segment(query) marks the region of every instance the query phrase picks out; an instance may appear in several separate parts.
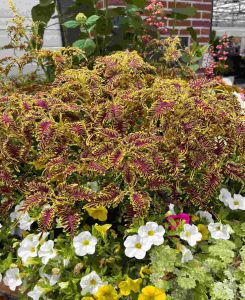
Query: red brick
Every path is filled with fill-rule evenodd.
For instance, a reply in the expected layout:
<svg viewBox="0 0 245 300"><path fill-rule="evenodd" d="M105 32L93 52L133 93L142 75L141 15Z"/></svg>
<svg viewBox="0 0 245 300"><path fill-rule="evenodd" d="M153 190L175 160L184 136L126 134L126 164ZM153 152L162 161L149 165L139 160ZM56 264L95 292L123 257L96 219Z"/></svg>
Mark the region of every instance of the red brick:
<svg viewBox="0 0 245 300"><path fill-rule="evenodd" d="M175 24L177 26L181 26L186 27L191 26L191 21L189 20L168 20L168 26L173 26Z"/></svg>
<svg viewBox="0 0 245 300"><path fill-rule="evenodd" d="M185 8L190 6L190 4L185 2L176 2L176 7L174 1L170 1L172 2L168 2L168 8L176 8L174 7L179 8Z"/></svg>
<svg viewBox="0 0 245 300"><path fill-rule="evenodd" d="M211 17L211 12L202 12L202 19L210 19Z"/></svg>
<svg viewBox="0 0 245 300"><path fill-rule="evenodd" d="M168 32L170 35L178 35L178 29L172 29L170 28Z"/></svg>
<svg viewBox="0 0 245 300"><path fill-rule="evenodd" d="M201 19L202 17L201 16L201 12L198 12L192 17L196 19Z"/></svg>
<svg viewBox="0 0 245 300"><path fill-rule="evenodd" d="M190 35L189 31L188 31L185 29L179 29L179 34L182 35ZM196 29L195 32L196 30L197 35L200 35L200 29Z"/></svg>
<svg viewBox="0 0 245 300"><path fill-rule="evenodd" d="M109 0L109 5L111 5L118 6L116 5L120 6L125 5L125 1L121 0Z"/></svg>
<svg viewBox="0 0 245 300"><path fill-rule="evenodd" d="M198 37L198 42L201 43L208 43L209 41L209 37Z"/></svg>
<svg viewBox="0 0 245 300"><path fill-rule="evenodd" d="M201 29L201 32L199 32L203 35L209 35L210 33L210 29Z"/></svg>
<svg viewBox="0 0 245 300"><path fill-rule="evenodd" d="M207 3L207 4L194 3L192 6L196 8L197 10L210 11L211 13L212 9L212 5Z"/></svg>
<svg viewBox="0 0 245 300"><path fill-rule="evenodd" d="M192 20L192 26L195 27L204 27L209 28L211 23L211 20L207 21L208 20L202 21L204 20Z"/></svg>

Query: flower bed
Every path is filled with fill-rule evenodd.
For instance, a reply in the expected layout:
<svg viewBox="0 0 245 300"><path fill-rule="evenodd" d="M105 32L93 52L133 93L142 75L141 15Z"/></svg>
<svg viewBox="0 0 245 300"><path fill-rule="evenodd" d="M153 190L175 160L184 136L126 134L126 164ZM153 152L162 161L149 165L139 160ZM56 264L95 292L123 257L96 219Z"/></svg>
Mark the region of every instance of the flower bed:
<svg viewBox="0 0 245 300"><path fill-rule="evenodd" d="M0 133L1 153L0 188L1 200L0 213L2 225L0 236L1 245L0 252L2 262L0 268L4 284L14 291L18 288L20 299L72 299L97 300L132 299L147 300L182 299L237 299L245 297L245 249L243 244L245 235L244 211L245 207L244 188L244 125L239 100L230 88L210 79L197 79L163 78L135 52L118 52L112 55L96 59L93 69L67 69L51 84L35 85L33 90L22 88L9 89L2 85L0 103Z"/></svg>

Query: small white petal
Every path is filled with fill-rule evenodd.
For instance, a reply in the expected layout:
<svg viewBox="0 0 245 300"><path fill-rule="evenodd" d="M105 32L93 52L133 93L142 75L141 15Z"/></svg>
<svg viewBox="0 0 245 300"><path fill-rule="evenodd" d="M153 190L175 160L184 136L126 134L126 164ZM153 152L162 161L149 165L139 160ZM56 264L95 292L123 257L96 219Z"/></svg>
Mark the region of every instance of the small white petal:
<svg viewBox="0 0 245 300"><path fill-rule="evenodd" d="M7 270L5 276L3 280L4 284L10 288L10 290L15 291L17 287L21 285L22 283L22 281L20 277L19 270L18 268L12 268Z"/></svg>

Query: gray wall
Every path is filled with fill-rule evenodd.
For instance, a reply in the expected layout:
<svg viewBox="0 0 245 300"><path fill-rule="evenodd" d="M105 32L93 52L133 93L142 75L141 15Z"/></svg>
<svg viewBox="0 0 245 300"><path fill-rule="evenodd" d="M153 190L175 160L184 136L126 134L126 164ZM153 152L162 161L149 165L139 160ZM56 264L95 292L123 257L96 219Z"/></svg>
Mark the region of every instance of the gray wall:
<svg viewBox="0 0 245 300"><path fill-rule="evenodd" d="M55 19L51 19L45 32L44 39L44 48L53 49L59 48L62 44L60 29L57 18ZM0 0L0 47L4 46L4 45L8 44L9 40L6 30L8 22L10 21L13 16L13 14L9 7L7 0ZM26 17L26 27L28 28L31 23L31 8L40 2L37 0L13 0L16 6L18 14L22 16ZM19 52L14 54L13 50L10 49L6 50L0 50L0 58L7 56L18 55L22 54Z"/></svg>

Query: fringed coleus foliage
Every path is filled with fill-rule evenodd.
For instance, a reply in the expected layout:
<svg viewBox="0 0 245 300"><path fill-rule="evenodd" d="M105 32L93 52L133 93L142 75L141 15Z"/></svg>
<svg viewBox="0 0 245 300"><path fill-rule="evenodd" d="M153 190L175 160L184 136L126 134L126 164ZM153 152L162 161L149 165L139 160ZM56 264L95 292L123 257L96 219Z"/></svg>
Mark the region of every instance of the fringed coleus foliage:
<svg viewBox="0 0 245 300"><path fill-rule="evenodd" d="M84 208L102 206L112 209L117 207L121 212L139 217L156 212L169 202L191 204L204 207L213 199L224 180L232 180L244 182L244 156L245 144L244 133L245 127L241 118L239 104L234 96L214 81L170 79L158 76L155 69L146 63L134 52L119 52L112 55L97 59L92 71L86 68L65 71L53 84L32 93L16 89L7 93L2 89L0 100L0 159L1 163L0 176L1 211L0 216L4 218L10 209L20 201L25 201L22 209L36 216L40 227L44 230L48 230L58 221L64 229L73 234L85 212ZM98 189L91 189L90 183L96 181Z"/></svg>

